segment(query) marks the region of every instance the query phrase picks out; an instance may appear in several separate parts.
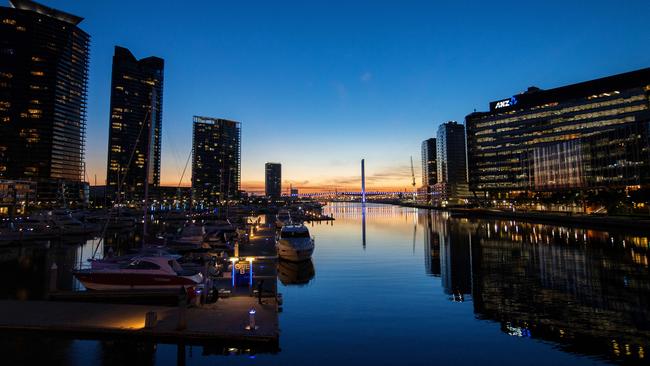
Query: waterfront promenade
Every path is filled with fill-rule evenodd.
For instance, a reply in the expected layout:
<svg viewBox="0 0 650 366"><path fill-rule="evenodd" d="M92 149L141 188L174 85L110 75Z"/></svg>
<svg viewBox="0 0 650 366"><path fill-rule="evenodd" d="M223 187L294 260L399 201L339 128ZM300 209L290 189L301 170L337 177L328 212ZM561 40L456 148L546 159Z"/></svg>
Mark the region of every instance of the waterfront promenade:
<svg viewBox="0 0 650 366"><path fill-rule="evenodd" d="M262 227L256 231L251 240L240 245L239 254L243 257L254 258L255 281L264 280L263 297L255 293L256 286L240 285L232 288L232 277L217 278L213 283L213 291L228 293L215 302L192 307L178 306L140 305L112 303L110 297L100 303L94 297L102 295L94 292L51 294L52 299L60 298L67 301L29 301L7 300L0 301L0 332L26 332L64 334L76 338L131 338L164 343L205 344L226 344L233 346L244 343L255 349L274 351L277 347L279 335L277 289L277 259L275 251L275 230L271 227ZM251 308L255 310L255 329L249 329ZM155 313L156 320L147 324L147 313ZM123 300L126 296L116 296Z"/></svg>

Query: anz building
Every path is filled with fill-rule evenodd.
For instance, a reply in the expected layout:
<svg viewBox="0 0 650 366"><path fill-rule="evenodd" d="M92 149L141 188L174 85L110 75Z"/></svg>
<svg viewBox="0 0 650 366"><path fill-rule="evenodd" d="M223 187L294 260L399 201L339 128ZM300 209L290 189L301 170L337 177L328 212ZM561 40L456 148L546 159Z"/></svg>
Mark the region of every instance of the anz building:
<svg viewBox="0 0 650 366"><path fill-rule="evenodd" d="M466 116L469 182L470 190L494 198L504 199L544 192L616 189L627 190L647 187L650 183L649 125L650 121L650 68L640 70L548 90L531 87L524 93L490 103L490 112L476 112Z"/></svg>

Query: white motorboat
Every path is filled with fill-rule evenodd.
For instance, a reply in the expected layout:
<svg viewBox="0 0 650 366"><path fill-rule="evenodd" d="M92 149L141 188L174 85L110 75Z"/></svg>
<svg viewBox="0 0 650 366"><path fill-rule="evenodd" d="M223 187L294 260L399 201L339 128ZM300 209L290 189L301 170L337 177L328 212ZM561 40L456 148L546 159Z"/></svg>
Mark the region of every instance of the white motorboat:
<svg viewBox="0 0 650 366"><path fill-rule="evenodd" d="M277 229L281 229L283 226L291 224L292 222L291 216L289 211L287 210L280 210L276 216L276 219L275 224Z"/></svg>
<svg viewBox="0 0 650 366"><path fill-rule="evenodd" d="M142 257L163 257L174 260L178 260L183 257L163 247L145 247L135 252L123 255L117 256L105 257L101 259L89 259L90 264L92 269L113 268L123 266L132 262L135 258Z"/></svg>
<svg viewBox="0 0 650 366"><path fill-rule="evenodd" d="M155 257L137 257L124 266L93 269L84 269L73 272L75 277L89 290L121 290L144 289L177 289L181 287L188 289L193 288L203 283L203 276L199 271L184 270L176 260L163 256Z"/></svg>
<svg viewBox="0 0 650 366"><path fill-rule="evenodd" d="M81 221L73 217L69 211L63 210L54 210L48 214L50 219L62 234L69 235L80 235L98 232L101 230L100 225Z"/></svg>
<svg viewBox="0 0 650 366"><path fill-rule="evenodd" d="M310 235L308 228L301 224L292 224L288 225L283 225L276 243L277 252L279 257L291 261L304 261L310 259L314 250L314 240Z"/></svg>
<svg viewBox="0 0 650 366"><path fill-rule="evenodd" d="M178 237L171 241L172 246L186 246L201 247L204 242L204 238L206 233L204 226L193 223L191 223L183 227Z"/></svg>

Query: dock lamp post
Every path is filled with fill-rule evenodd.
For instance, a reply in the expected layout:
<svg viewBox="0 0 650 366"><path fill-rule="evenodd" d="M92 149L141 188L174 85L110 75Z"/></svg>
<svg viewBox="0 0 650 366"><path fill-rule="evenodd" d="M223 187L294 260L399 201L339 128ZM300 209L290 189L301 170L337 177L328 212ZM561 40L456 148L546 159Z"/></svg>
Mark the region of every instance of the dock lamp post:
<svg viewBox="0 0 650 366"><path fill-rule="evenodd" d="M249 263L249 288L252 288L253 284L253 264L254 258L252 257L247 257L246 259Z"/></svg>
<svg viewBox="0 0 650 366"><path fill-rule="evenodd" d="M231 274L232 280L232 287L235 288L236 286L236 270L235 266L238 261L238 259L237 257L233 257L229 259L232 263L232 276Z"/></svg>

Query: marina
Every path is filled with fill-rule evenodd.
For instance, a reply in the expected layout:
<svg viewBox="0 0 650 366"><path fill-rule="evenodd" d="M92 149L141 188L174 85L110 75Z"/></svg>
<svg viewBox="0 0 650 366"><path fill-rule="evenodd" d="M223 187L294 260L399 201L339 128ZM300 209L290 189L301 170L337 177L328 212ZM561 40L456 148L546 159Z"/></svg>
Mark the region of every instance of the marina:
<svg viewBox="0 0 650 366"><path fill-rule="evenodd" d="M250 362L251 357L264 364L285 364L303 361L305 353L316 353L323 347L338 350L320 354L316 365L371 362L377 364L397 363L407 351L410 365L430 364L429 353L435 352L441 362L452 362L464 341L472 343L477 352L463 356L467 362L478 362L485 357L511 364L526 356L526 363L568 365L645 362L650 341L649 324L648 235L496 219L460 219L446 212L368 203L330 203L323 207L323 214L333 216L337 220L304 223L316 240L312 259L302 262L285 261L276 257L275 214L262 216L258 229L237 247L240 266L235 267L235 287L233 285L232 269L212 278L218 299L179 308L179 293L165 290L138 291L138 296L124 291L82 291L63 258L87 258L75 244L51 244L45 249L28 243L16 252L5 246L1 251L4 268L12 268L20 280L10 287L5 282L5 300L0 301L0 348L22 347L19 342L48 342L47 339L69 340L61 349L66 358L79 359L81 350L96 363L110 356L93 350L104 348L128 355L132 346L150 351L142 362L164 365L163 359L176 360L177 364L202 364L227 360L236 364ZM41 284L23 281L28 278L19 263L28 261L44 271L36 277ZM49 291L52 261L58 265L57 291ZM255 285L250 286L246 257L254 257ZM373 352L358 352L376 344L390 344L391 347ZM419 339L420 348L398 334L404 331ZM103 251L121 246L113 238L103 243ZM23 363L36 358L27 354L15 355L13 359ZM249 310L255 309L255 331L251 331ZM185 327L179 327L180 312L184 311ZM83 253L98 242L89 240ZM262 282L261 305L258 286ZM356 294L364 293L362 303Z"/></svg>
<svg viewBox="0 0 650 366"><path fill-rule="evenodd" d="M209 345L222 344L237 345L243 343L249 348L270 351L277 349L279 334L278 313L281 308L281 296L277 292L277 255L275 245L275 223L262 223L263 215L252 220L243 220L238 232L228 221L201 223L188 222L176 229L185 240L171 241L176 248L190 245L190 256L196 255L191 248L196 248L203 258L217 256L218 261L206 261L199 273L181 269L177 261L187 259L188 253L180 255L161 247L144 248L122 256L108 256L103 259L90 258L84 263L82 258L69 273L64 273L67 279L71 273L80 290L58 288L59 269L54 262L49 271L49 286L41 300L0 300L0 330L6 333L36 333L95 339L114 339L131 338L137 341ZM232 241L232 245L207 245L209 236L205 228L226 242ZM29 242L15 241L14 246L30 246ZM224 270L210 269L224 264ZM156 229L167 227L161 221ZM177 281L192 276L192 280ZM131 243L137 243L139 239L133 238ZM90 245L102 243L96 240Z"/></svg>
<svg viewBox="0 0 650 366"><path fill-rule="evenodd" d="M4 0L0 15L0 365L136 365L140 366L267 365L343 366L348 365L648 365L650 345L650 89L648 1L535 4L492 4L488 2L219 2Z"/></svg>

